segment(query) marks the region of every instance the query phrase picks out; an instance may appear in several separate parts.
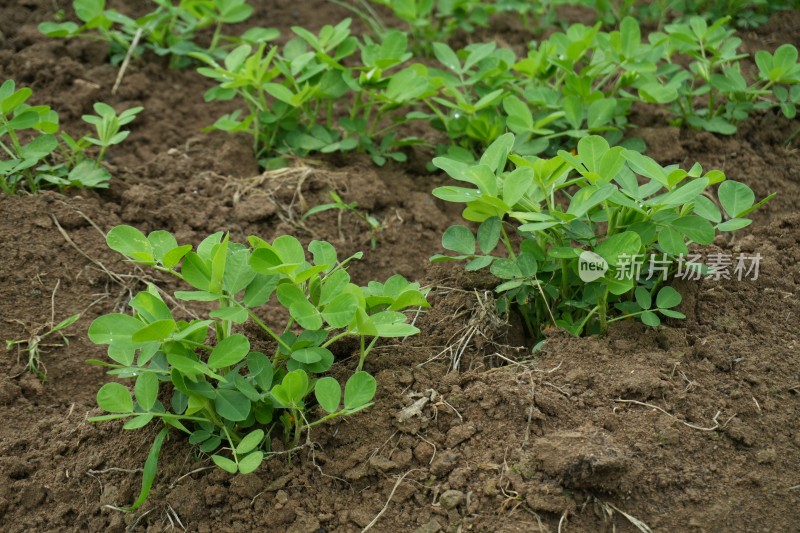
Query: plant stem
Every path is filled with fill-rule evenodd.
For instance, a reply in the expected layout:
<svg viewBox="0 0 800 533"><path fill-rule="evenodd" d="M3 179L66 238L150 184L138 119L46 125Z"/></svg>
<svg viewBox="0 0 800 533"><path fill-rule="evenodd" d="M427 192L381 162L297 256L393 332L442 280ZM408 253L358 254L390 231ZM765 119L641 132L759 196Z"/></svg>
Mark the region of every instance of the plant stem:
<svg viewBox="0 0 800 533"><path fill-rule="evenodd" d="M358 366L356 370L357 372L362 370L366 357L375 345L379 337L374 337L368 346L364 349L364 341L365 337L361 335L360 340L360 349L361 353Z"/></svg>
<svg viewBox="0 0 800 533"><path fill-rule="evenodd" d="M288 345L251 310L247 308L239 302L235 300L233 300L234 303L243 309L245 309L250 317L266 332L283 347L289 352L291 352L291 347Z"/></svg>

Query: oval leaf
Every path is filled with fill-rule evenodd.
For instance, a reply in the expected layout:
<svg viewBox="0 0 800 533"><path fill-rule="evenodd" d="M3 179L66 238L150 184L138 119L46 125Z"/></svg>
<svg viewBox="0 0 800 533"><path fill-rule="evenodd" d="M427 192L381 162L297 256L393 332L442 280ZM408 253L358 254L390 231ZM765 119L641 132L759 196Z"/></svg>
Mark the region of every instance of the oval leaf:
<svg viewBox="0 0 800 533"><path fill-rule="evenodd" d="M350 410L362 408L371 402L375 396L377 384L374 378L366 372L360 371L349 378L345 386L344 401L344 405L345 409Z"/></svg>
<svg viewBox="0 0 800 533"><path fill-rule="evenodd" d="M331 377L323 377L317 381L315 388L315 396L320 406L328 413L333 413L337 411L341 400L341 387L338 381Z"/></svg>
<svg viewBox="0 0 800 533"><path fill-rule="evenodd" d="M113 413L129 413L133 412L133 402L128 388L118 383L106 383L98 392L96 398L99 406L106 411Z"/></svg>
<svg viewBox="0 0 800 533"><path fill-rule="evenodd" d="M243 334L235 334L226 338L217 345L213 350L208 360L208 366L213 369L217 369L232 366L241 361L250 352L250 342Z"/></svg>

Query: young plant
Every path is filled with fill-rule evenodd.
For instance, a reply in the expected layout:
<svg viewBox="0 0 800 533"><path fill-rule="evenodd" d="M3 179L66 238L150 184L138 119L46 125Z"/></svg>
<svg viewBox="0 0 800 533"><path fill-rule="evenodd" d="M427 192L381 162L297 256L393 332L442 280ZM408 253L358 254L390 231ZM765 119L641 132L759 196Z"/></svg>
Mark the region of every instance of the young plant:
<svg viewBox="0 0 800 533"><path fill-rule="evenodd" d="M477 235L467 226L452 226L443 235L442 246L457 255L435 255L432 261L467 260L467 270L489 269L501 281L496 290L505 296L505 307L516 307L526 322L534 338L540 338L547 324L563 328L575 335L605 332L611 322L635 316L653 327L660 322L658 314L681 319L683 315L673 309L682 301L679 293L664 283L680 268L691 270L694 275L713 274L715 269L698 261L684 262L691 244L710 245L718 233L735 231L751 224L747 216L775 195L756 203L753 193L746 185L726 179L720 170L705 172L696 164L688 171L673 167L664 168L652 159L632 150L611 146L600 136L588 136L579 141L576 155L563 151L551 159L525 157L512 153L514 134L501 135L486 151L479 162L471 165L446 158L435 158L434 164L468 187L448 186L435 189L433 194L442 200L466 204L463 219L479 224ZM714 200L712 186L718 185L718 205Z"/></svg>
<svg viewBox="0 0 800 533"><path fill-rule="evenodd" d="M344 0L332 0L337 4L351 10L369 25L376 36L382 36L386 31L386 25L369 2L390 9L393 16L403 22L407 29L406 33L410 36L415 54L430 57L432 52L431 43L450 40L459 30L468 34L472 33L479 27L488 27L490 15L496 10L492 3L478 0L357 0L351 3Z"/></svg>
<svg viewBox="0 0 800 533"><path fill-rule="evenodd" d="M45 366L41 361L41 347L60 347L69 344L69 339L62 331L76 322L81 317L80 313L71 316L54 326L50 323L51 327L41 334L41 330L47 328L46 326L30 332L30 337L26 339L14 340L6 340L6 349L11 350L16 346L18 350L27 352L27 358L26 369L38 377L43 383L47 379ZM59 334L62 340L61 344L47 344L43 343L44 339L56 333Z"/></svg>
<svg viewBox="0 0 800 533"><path fill-rule="evenodd" d="M351 415L371 405L377 388L374 378L362 369L366 358L379 339L415 335L419 329L409 324L403 310L428 306L424 290L397 274L384 283L371 282L364 288L351 283L347 263L361 257L361 252L341 261L331 243L313 240L308 246L311 260L298 240L286 234L269 243L257 237L249 237L249 246L231 242L228 234L216 233L203 240L194 251L191 245L179 246L172 234L158 230L146 236L131 226L119 226L108 232L107 245L132 261L169 274L186 283L192 289L173 293L178 300L208 302L216 306L206 318L187 321L176 319L153 285L130 300L133 314L112 313L95 319L88 332L92 342L108 345L108 356L113 362L89 361L107 367L113 376L135 380L133 393L120 383L106 383L97 394L98 405L109 413L89 419L95 422L127 418L124 429L134 430L157 420L165 426L152 447L141 495L132 508L142 504L152 483L159 451L168 428L177 429L221 468L233 474L254 472L269 452L272 438L284 439L289 446L297 446L303 431L333 418ZM333 346L346 336L359 340L358 363L344 385L326 374L334 362ZM288 319L280 326L263 321L258 310L271 301L287 310ZM252 339L234 330L249 322L266 336Z"/></svg>
<svg viewBox="0 0 800 533"><path fill-rule="evenodd" d="M117 115L114 109L106 103L95 103L93 107L97 115L83 115L82 119L95 127L97 137L86 136L76 142L71 137L69 141L70 146L81 146L83 142L100 147L100 151L95 160L98 165L102 162L109 147L119 144L127 138L130 132L126 130L120 131L121 126L127 125L135 119L137 114L142 111L143 107L139 106L128 109Z"/></svg>
<svg viewBox="0 0 800 533"><path fill-rule="evenodd" d="M138 57L144 49L148 49L161 56L169 56L171 67L183 67L188 65L188 53L203 51L208 54L217 55L233 45L243 42L256 43L275 39L279 34L276 29L252 28L239 38L229 37L222 34L222 25L243 22L252 15L253 9L245 0L182 0L176 4L171 0L153 0L154 10L137 19L133 19L113 9L106 9L106 0L73 0L73 8L82 25L72 22L45 22L39 25L40 32L51 37L66 38L86 38L109 42L112 65L120 63L128 53L139 34L141 43L133 53ZM214 28L213 35L207 49L196 42L197 34L207 28Z"/></svg>
<svg viewBox="0 0 800 533"><path fill-rule="evenodd" d="M356 202L348 203L344 202L340 196L335 192L332 191L329 193L334 203L323 204L313 207L306 212L302 217L303 220L313 215L330 210L339 210L338 223L340 234L342 233L342 216L345 212L349 212L366 223L370 229L371 241L371 248L374 250L377 246L377 236L383 228L383 225L370 213L359 210Z"/></svg>
<svg viewBox="0 0 800 533"><path fill-rule="evenodd" d="M26 186L30 192L37 192L41 184L35 169L56 149L58 142L54 134L58 131L58 115L47 106L30 106L25 103L32 94L31 88L16 89L14 80L7 80L0 87L0 147L4 156L0 163L0 186L5 194L14 194L22 187Z"/></svg>
<svg viewBox="0 0 800 533"><path fill-rule="evenodd" d="M666 34L650 34L651 41L659 40L670 45L656 74L663 87L659 95L643 95L650 101L667 104L674 115L676 123L727 135L735 133L738 125L755 110L779 108L787 118L794 118L800 99L800 65L795 45L783 44L772 54L761 50L755 57L759 72L757 81L749 84L741 70L741 60L748 56L738 50L742 42L727 25L729 17L720 19L710 25L701 17L693 17L686 22L665 26ZM681 66L675 56L689 57L688 69Z"/></svg>
<svg viewBox="0 0 800 533"><path fill-rule="evenodd" d="M9 159L0 160L0 189L6 194L14 194L22 187L33 193L51 185L63 190L69 187L90 188L107 188L111 177L101 163L109 147L121 143L128 135L130 131L120 131L121 126L130 123L143 108L135 107L124 111L118 116L108 104L96 103L94 108L98 115L84 115L83 120L95 126L97 137L86 136L76 139L64 132L57 138L58 114L47 106L30 106L25 103L33 93L28 87L17 90L13 80L7 80L0 88L0 148ZM98 156L94 159L85 152L91 144L101 147ZM54 156L57 149L63 160L57 162ZM26 138L31 140L25 143Z"/></svg>
<svg viewBox="0 0 800 533"><path fill-rule="evenodd" d="M334 26L325 26L317 36L301 27L291 28L298 37L289 41L283 48L242 45L226 56L221 64L205 53L192 55L210 66L197 69L200 73L217 81L220 85L207 91L205 100L230 100L238 96L247 108L246 114L239 110L220 118L211 128L231 132L246 131L254 137L254 150L263 166L269 168L286 164L285 155L303 156L313 152L326 153L359 149L368 153L378 165L389 159L401 161L406 158L397 148L419 142L415 139L397 139L394 131L404 120L392 121L391 113L410 107L428 87L423 71L409 67L390 76L386 73L412 57L406 51L406 37L398 32L388 32L380 44L368 40L363 46L350 33L350 18ZM336 102L353 96L348 116L337 120ZM363 66L345 67L345 60L354 55L361 46Z"/></svg>

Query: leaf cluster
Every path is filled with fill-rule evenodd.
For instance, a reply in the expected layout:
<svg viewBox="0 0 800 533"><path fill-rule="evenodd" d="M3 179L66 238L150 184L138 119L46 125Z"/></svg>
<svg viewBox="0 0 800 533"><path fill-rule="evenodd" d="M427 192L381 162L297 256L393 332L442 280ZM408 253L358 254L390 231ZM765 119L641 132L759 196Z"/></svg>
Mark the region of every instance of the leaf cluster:
<svg viewBox="0 0 800 533"><path fill-rule="evenodd" d="M192 54L209 66L198 69L201 74L217 81L219 85L206 93L206 101L240 98L248 112L237 111L222 117L212 127L228 132L247 131L254 137L254 150L264 166L270 167L285 163L279 158L281 154L305 155L312 152L350 151L357 148L370 154L377 165L382 165L389 159L404 161L406 155L396 149L419 141L413 138L397 139L395 129L404 123L422 91L427 90L423 70L416 66L401 68L412 56L407 50L407 38L401 31L390 31L379 44L366 37L362 43L350 31L350 18L334 26L324 26L318 36L299 26L291 28L296 36L281 47L262 45L255 47L243 45L235 49L220 63L207 54ZM346 117L339 117L334 105L343 98L350 101Z"/></svg>
<svg viewBox="0 0 800 533"><path fill-rule="evenodd" d="M119 226L108 232L107 245L132 261L173 275L192 288L173 293L177 300L207 302L216 306L204 319L177 320L154 285L139 293L129 302L134 314L114 313L98 317L89 328L89 338L97 344L108 345L108 355L112 362L89 361L109 368L109 374L134 381L133 397L127 387L118 383L106 383L97 394L98 405L108 413L91 419L95 421L125 419L125 429L138 429L156 420L181 431L220 467L229 472L251 473L261 464L275 436L296 446L304 429L337 417L349 415L371 406L376 390L376 380L361 368L378 339L415 335L419 330L408 322L403 310L428 306L425 290L397 275L382 283L372 282L362 288L351 282L346 266L361 253L340 261L332 244L313 240L308 246L310 261L298 239L284 234L271 243L250 236L248 246L230 241L228 234L214 233L196 247L180 245L170 233L158 230L146 236L131 226ZM333 344L346 336L359 340L358 366L343 386L335 378L325 375L334 363ZM272 339L272 355L259 351L244 334L233 332L249 322ZM289 314L281 328L266 324L256 311L269 302L280 304Z"/></svg>
<svg viewBox="0 0 800 533"><path fill-rule="evenodd" d="M799 93L797 49L787 43L773 53L757 52L759 79L749 85L740 71L739 39L734 37L724 18L709 27L700 17L643 38L638 20L626 16L616 30L602 32L600 23L590 26L576 23L538 43L532 43L524 59L492 42L471 44L457 51L445 42L431 42L433 61L414 62L407 34L394 30L383 32L379 41L352 36L349 18L314 35L300 26L291 28L297 36L283 46L240 46L220 62L206 54L192 54L209 66L198 70L219 83L206 94L206 100L240 99L247 108L221 117L212 127L230 132L247 131L254 137L254 149L265 167L284 165L286 156L356 150L367 152L379 166L388 160L405 161L401 147L427 142L415 137L398 137L402 127L412 121L423 121L446 135L450 143L438 147L439 154L470 162L506 130L516 134L515 150L522 155L552 155L589 135L602 135L611 144L619 143L628 124L627 117L635 101L666 106L677 123L721 133L729 133L753 111L780 108L787 117L794 117Z"/></svg>
<svg viewBox="0 0 800 533"><path fill-rule="evenodd" d="M219 54L242 42L258 43L274 39L280 34L277 30L257 27L252 28L239 37L222 35L222 25L244 22L253 14L253 8L244 0L180 0L177 4L170 0L152 0L153 10L138 18L134 19L106 6L106 0L73 0L73 8L80 24L72 21L60 22L44 22L39 25L40 31L47 36L61 38L86 38L108 42L112 64L118 64L130 53L137 57L145 50L149 50L160 56L169 56L171 67L184 67L189 65L189 53L204 51L210 54ZM198 34L208 28L214 30L208 47L198 43ZM140 34L140 44L131 52L137 34Z"/></svg>
<svg viewBox="0 0 800 533"><path fill-rule="evenodd" d="M774 52L758 51L754 57L758 70L757 79L749 82L743 73L741 61L748 56L740 51L741 40L727 25L729 18L722 18L709 25L702 17L692 17L687 22L667 25L664 33L656 32L649 36L651 43L665 43L666 49L654 77L661 86L652 85L640 91L645 101L667 105L677 123L721 134L734 134L738 125L753 112L777 108L789 119L795 118L800 100L800 65L797 48L790 44L782 44Z"/></svg>
<svg viewBox="0 0 800 533"><path fill-rule="evenodd" d="M57 136L59 128L58 114L48 106L31 106L26 103L33 94L30 88L17 89L14 80L6 80L0 87L0 180L0 190L6 194L13 194L23 188L34 193L45 187L55 187L61 190L69 187L90 188L107 188L111 175L101 164L109 148L124 141L130 133L121 127L129 124L143 108L139 107L130 108L117 115L112 107L103 103L95 103L94 108L97 115L84 115L83 120L94 127L96 135L86 135L77 139L64 132ZM91 156L86 150L92 146L98 147L99 151L96 156Z"/></svg>
<svg viewBox="0 0 800 533"><path fill-rule="evenodd" d="M648 325L659 325L658 314L681 319L682 315L672 309L682 301L679 293L662 284L674 273L691 244L710 245L719 233L735 231L751 224L747 216L773 196L756 203L754 193L744 184L729 180L718 169L705 172L697 163L688 171L675 167L663 167L652 159L628 148L612 147L600 136L588 136L579 141L576 155L562 150L553 158L530 158L513 152L514 136L508 133L498 138L474 165L441 156L433 163L465 186L446 186L435 189L433 194L442 200L465 204L463 219L479 224L477 232L464 225L450 227L443 235L442 246L456 255L434 255L432 261L467 260L467 270L489 269L501 281L496 290L522 314L537 339L547 324L563 328L574 334L604 332L609 322L635 316ZM579 273L581 255L589 251L608 265L601 277L584 283ZM629 269L632 258L659 258L644 264L639 276ZM709 269L698 262L691 267L700 275Z"/></svg>

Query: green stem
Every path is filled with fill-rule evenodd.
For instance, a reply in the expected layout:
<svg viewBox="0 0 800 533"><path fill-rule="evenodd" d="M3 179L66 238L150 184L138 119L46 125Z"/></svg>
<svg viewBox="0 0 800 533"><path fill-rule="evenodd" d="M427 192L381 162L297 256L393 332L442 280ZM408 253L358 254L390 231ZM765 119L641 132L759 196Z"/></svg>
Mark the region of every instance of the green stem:
<svg viewBox="0 0 800 533"><path fill-rule="evenodd" d="M235 300L233 300L234 303L243 309L245 309L250 317L266 332L279 344L287 350L285 351L291 352L291 347L288 345L251 310L247 308L239 302Z"/></svg>
<svg viewBox="0 0 800 533"><path fill-rule="evenodd" d="M514 251L507 233L503 224L501 223L502 238L508 252L509 256L512 260L516 258Z"/></svg>
<svg viewBox="0 0 800 533"><path fill-rule="evenodd" d="M591 317L597 312L598 312L600 308L599 304L598 306L594 307L586 316L581 323L580 327L580 331L584 331L583 330Z"/></svg>
<svg viewBox="0 0 800 533"><path fill-rule="evenodd" d="M238 462L239 463L235 445L227 428L223 424L222 428L225 434L229 444L234 460L234 461L238 466Z"/></svg>
<svg viewBox="0 0 800 533"><path fill-rule="evenodd" d="M349 330L336 335L328 340L320 347L325 348L326 348L335 342L348 335L351 334Z"/></svg>
<svg viewBox="0 0 800 533"><path fill-rule="evenodd" d="M294 428L293 447L297 447L299 443L301 433L303 426L300 422L301 416L297 409L291 409L291 415L294 421Z"/></svg>
<svg viewBox="0 0 800 533"><path fill-rule="evenodd" d="M357 367L356 371L361 371L364 363L368 354L372 350L376 343L379 337L374 337L368 346L364 349L364 336L360 336L360 349L361 353L359 363Z"/></svg>
<svg viewBox="0 0 800 533"><path fill-rule="evenodd" d="M223 23L222 21L219 21L216 26L209 48L209 52L213 52L216 48L218 44L221 35L221 31Z"/></svg>
<svg viewBox="0 0 800 533"><path fill-rule="evenodd" d="M603 295L598 304L598 314L600 326L600 330L603 334L607 332L608 327L607 316L607 303L608 293L607 288L603 290Z"/></svg>
<svg viewBox="0 0 800 533"><path fill-rule="evenodd" d="M608 218L606 238L614 235L616 228L616 215L617 213L615 209L609 208L608 204L604 201L603 206L604 210L607 212Z"/></svg>

